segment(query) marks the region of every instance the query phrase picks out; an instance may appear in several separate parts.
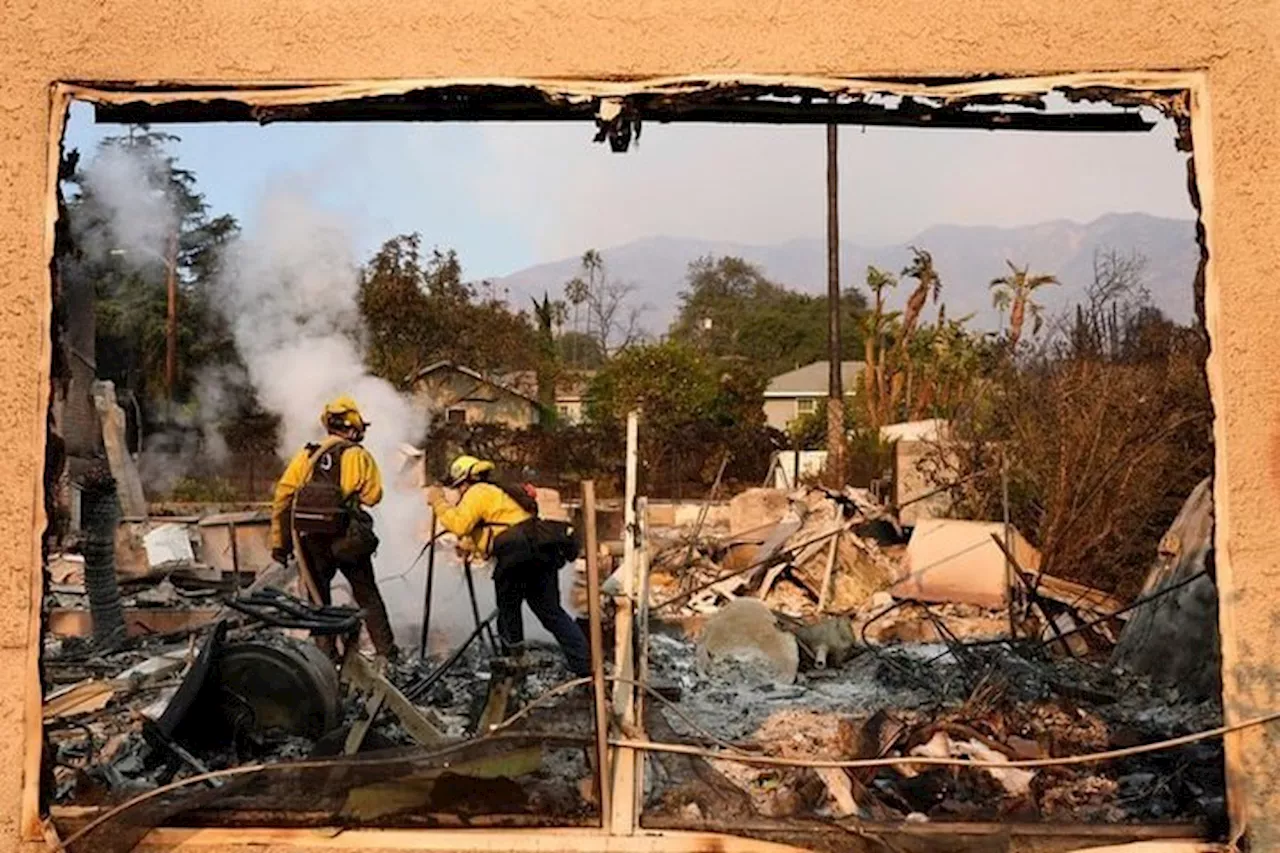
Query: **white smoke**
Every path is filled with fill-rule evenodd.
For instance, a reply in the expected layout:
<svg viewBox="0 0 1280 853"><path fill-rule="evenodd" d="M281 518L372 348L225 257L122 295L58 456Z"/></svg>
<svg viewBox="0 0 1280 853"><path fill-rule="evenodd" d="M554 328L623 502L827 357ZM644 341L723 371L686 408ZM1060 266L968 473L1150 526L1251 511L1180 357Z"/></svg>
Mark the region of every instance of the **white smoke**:
<svg viewBox="0 0 1280 853"><path fill-rule="evenodd" d="M99 149L82 173L84 187L102 207L103 221L91 224L90 230L77 235L80 250L102 259L111 254L131 269L139 269L162 262L178 220L161 161L119 146L108 146Z"/></svg>
<svg viewBox="0 0 1280 853"><path fill-rule="evenodd" d="M359 272L342 222L321 212L301 195L275 191L263 200L253 228L229 246L220 283L237 347L262 406L282 418L281 456L288 459L306 443L324 435L320 417L325 402L343 393L354 397L371 426L364 441L381 468L386 486L383 501L372 510L381 544L373 562L398 642L407 650L418 646L423 614L427 558L416 561L425 543L430 516L413 470L402 471L401 445L419 446L428 426L425 411L365 369L361 341L363 330L358 307ZM437 547L431 631L454 643L474 627L471 606L460 564L448 546ZM495 605L489 573L478 568L475 579L480 611L486 617ZM548 638L532 618L526 618L530 638Z"/></svg>
<svg viewBox="0 0 1280 853"><path fill-rule="evenodd" d="M92 197L96 207L73 221L77 246L84 262L91 266L110 263L136 273L162 276L179 218L169 187L165 163L149 150L110 145L98 149L81 173L84 191ZM165 429L147 434L137 462L146 492L152 496L169 494L182 477L207 473L211 466L221 466L227 458L226 445L213 417L223 410L226 376L199 377L196 390L197 405L189 410L168 410Z"/></svg>

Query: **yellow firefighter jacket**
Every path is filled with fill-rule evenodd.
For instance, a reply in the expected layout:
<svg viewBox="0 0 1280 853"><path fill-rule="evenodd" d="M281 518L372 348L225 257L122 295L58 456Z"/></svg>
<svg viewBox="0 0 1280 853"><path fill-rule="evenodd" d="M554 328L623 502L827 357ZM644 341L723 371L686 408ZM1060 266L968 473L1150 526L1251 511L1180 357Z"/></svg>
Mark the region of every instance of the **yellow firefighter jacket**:
<svg viewBox="0 0 1280 853"><path fill-rule="evenodd" d="M432 508L441 527L456 536L469 538L478 554L486 559L491 555L494 538L505 530L530 518L531 514L523 509L499 487L490 483L479 482L470 486L465 492L457 505L453 506L442 500L433 501Z"/></svg>
<svg viewBox="0 0 1280 853"><path fill-rule="evenodd" d="M313 451L304 448L291 460L276 485L273 502L270 538L272 548L289 547L290 534L284 524L285 513L289 510L294 494L312 477L312 460L342 439L330 436L320 443L320 449ZM361 446L355 444L342 454L339 484L345 498L357 494L361 505L373 506L380 502L383 492L381 475L373 456Z"/></svg>

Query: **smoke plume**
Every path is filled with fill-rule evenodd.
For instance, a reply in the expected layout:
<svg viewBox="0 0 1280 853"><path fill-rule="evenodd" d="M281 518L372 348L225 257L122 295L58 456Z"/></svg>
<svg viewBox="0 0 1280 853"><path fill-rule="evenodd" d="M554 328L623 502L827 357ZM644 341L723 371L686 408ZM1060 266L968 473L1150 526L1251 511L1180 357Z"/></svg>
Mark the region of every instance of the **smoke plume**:
<svg viewBox="0 0 1280 853"><path fill-rule="evenodd" d="M427 429L427 415L387 382L369 374L364 365L361 318L358 308L359 273L343 223L319 211L304 196L276 191L263 200L253 228L229 246L220 283L237 347L262 406L282 418L281 456L288 459L306 443L323 437L320 414L326 401L344 393L353 396L371 425L364 442L381 468L386 486L383 500L372 512L381 543L373 563L398 642L408 648L416 647L421 629L427 559L414 563L425 542L429 514L414 470L405 470L401 445L419 446ZM446 546L437 548L432 630L454 642L472 627L471 608L459 562ZM494 607L492 584L481 574L476 583L483 615Z"/></svg>
<svg viewBox="0 0 1280 853"><path fill-rule="evenodd" d="M175 230L180 224L164 162L153 151L110 145L99 148L81 172L81 186L93 203L79 209L71 222L80 258L70 260L69 279L86 278L92 287L93 270L109 265L157 281L163 275ZM227 459L227 449L216 418L225 408L229 379L220 367L196 378L196 406L189 409L168 411L164 426L147 434L138 456L139 471L148 495L168 495L181 478L216 471Z"/></svg>

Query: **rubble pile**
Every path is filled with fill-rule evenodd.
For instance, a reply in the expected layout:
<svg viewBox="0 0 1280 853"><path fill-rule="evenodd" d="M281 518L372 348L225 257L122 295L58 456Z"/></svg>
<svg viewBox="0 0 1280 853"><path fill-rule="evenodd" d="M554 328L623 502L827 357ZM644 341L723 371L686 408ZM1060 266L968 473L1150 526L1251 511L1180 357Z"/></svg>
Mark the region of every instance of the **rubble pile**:
<svg viewBox="0 0 1280 853"><path fill-rule="evenodd" d="M410 660L378 670L347 657L340 672L299 629L289 630L233 615L190 631L184 640L136 638L110 653L79 637L48 644L43 667L46 698L44 713L52 803L83 806L113 803L178 779L232 767L395 750L422 750L425 729L432 748L469 741L483 732L486 714L499 722L570 676L556 651L536 647L498 710L493 710L493 685L505 675L492 664L490 650L474 643L406 709L386 698L371 721L360 672L405 696L441 665L440 659ZM571 821L588 817L593 806L583 795L593 777L582 749L549 745L524 763L505 767L519 777L519 784L491 793L487 807L502 813L550 816ZM428 791L373 809L363 802L372 785L392 784L405 769L391 767L375 779L349 779L339 772L310 781L328 786L303 804L295 803L296 786L260 783L203 806L210 812L279 807L317 810L324 801L345 820L386 820L428 808L446 808ZM593 719L587 699L571 697L511 728L515 734L530 728L586 743ZM285 598L287 606L305 609L303 602ZM353 750L351 732L363 728Z"/></svg>
<svg viewBox="0 0 1280 853"><path fill-rule="evenodd" d="M1188 702L1146 681L1070 660L1025 657L1007 649L987 652L980 661L960 663L946 647L934 645L867 650L842 666L801 672L793 684L750 683L698 671L692 641L654 634L649 648L653 684L678 687L679 701L651 709L683 741L711 745L710 735L746 750L801 760L933 756L998 762L1080 755L1165 739L1221 725L1221 710L1215 701ZM852 771L793 767L752 766L725 759L709 759L708 765L745 793L759 816L878 820L1041 820L1063 822L1150 822L1177 819L1210 822L1222 819L1225 806L1220 743L1206 743L1104 763L1030 770L900 766ZM690 799L652 790L649 805L654 814L687 815ZM1062 695L1064 690L1094 701Z"/></svg>
<svg viewBox="0 0 1280 853"><path fill-rule="evenodd" d="M1224 809L1221 745L1214 741L1102 763L1027 769L900 765L852 770L802 766L810 760L927 756L999 763L1079 755L1154 742L1221 725L1219 702L1113 668L1108 658L1130 612L1108 594L1043 574L1032 546L1000 525L935 519L905 535L867 492L812 489L788 493L755 489L736 497L726 537L651 538L649 674L653 686L679 699L649 707L649 727L726 754L724 746L798 760L798 767L751 765L708 756L705 771L719 777L719 785L665 784L670 758L650 757L649 816L688 825L725 809L725 783L742 794L744 813L772 818L905 821L1000 820L1131 823L1176 820L1221 821ZM796 664L788 658L787 633L795 638Z"/></svg>
<svg viewBox="0 0 1280 853"><path fill-rule="evenodd" d="M644 819L716 831L737 820L910 823L1005 820L1071 823L1217 822L1225 815L1221 745L1214 740L1102 762L1031 768L1001 765L1133 747L1218 726L1222 712L1213 694L1113 666L1112 651L1136 605L1042 573L1035 549L1003 525L932 518L905 532L893 512L862 490L749 490L731 501L727 526L646 527L642 553L647 599L639 620L643 714L636 735L703 748L702 757L651 753L644 758ZM520 663L497 657L483 623L466 643L419 660L380 661L352 641L360 621L355 608L313 607L291 596L297 585L264 571L251 518L241 515L227 523L154 526L117 545L120 602L129 636L107 647L88 630L55 630L68 613L88 614L83 562L73 553L50 558L43 670L50 795L55 804L107 804L172 781L231 767L325 757L338 763L235 785L199 805L201 815L300 810L342 824L479 825L486 817L513 825L569 825L596 820L593 700L587 689L559 690L571 677L558 650L533 643ZM894 765L848 768L815 766L815 759L912 758L976 760L993 766ZM612 676L612 627L626 602L617 575L603 580L606 677ZM346 654L336 662L319 652L311 635L343 637ZM787 759L787 766L735 762L735 750ZM623 551L605 538L601 554ZM182 618L156 623L162 611Z"/></svg>

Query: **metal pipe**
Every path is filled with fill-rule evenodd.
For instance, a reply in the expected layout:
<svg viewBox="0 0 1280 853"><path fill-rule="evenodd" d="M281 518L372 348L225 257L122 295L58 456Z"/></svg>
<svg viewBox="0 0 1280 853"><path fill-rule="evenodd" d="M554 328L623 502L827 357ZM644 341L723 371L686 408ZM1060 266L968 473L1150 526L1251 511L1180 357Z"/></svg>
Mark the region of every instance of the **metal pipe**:
<svg viewBox="0 0 1280 853"><path fill-rule="evenodd" d="M487 625L481 619L470 559L465 559L463 565L465 578L469 594L470 602L474 620L477 630L484 629ZM495 656L499 654L499 648L491 630L486 634L491 653Z"/></svg>
<svg viewBox="0 0 1280 853"><path fill-rule="evenodd" d="M432 519L431 536L427 545L429 549L424 602L423 619L420 642L419 655L420 659L427 659L429 629L431 617L435 563L435 544L438 522L433 511Z"/></svg>
<svg viewBox="0 0 1280 853"><path fill-rule="evenodd" d="M443 663L420 681L410 685L403 691L407 697L413 700L418 700L452 668L481 633L483 629L496 619L499 612L495 609L464 641Z"/></svg>

